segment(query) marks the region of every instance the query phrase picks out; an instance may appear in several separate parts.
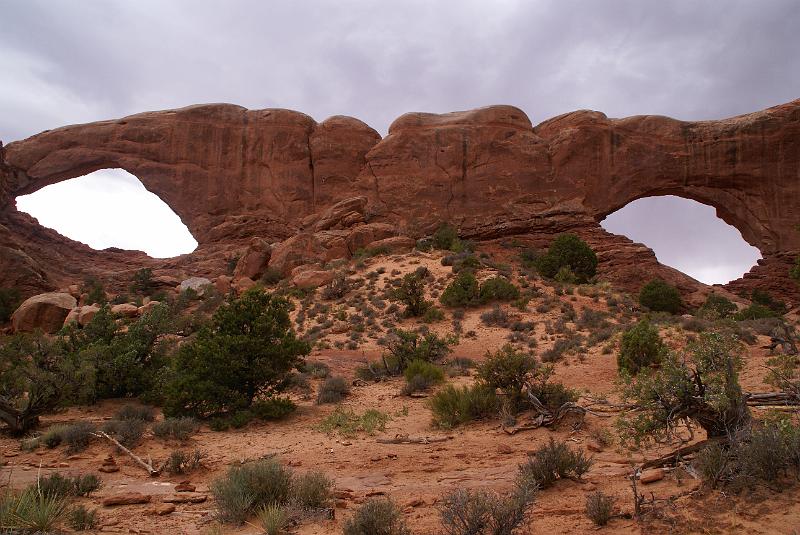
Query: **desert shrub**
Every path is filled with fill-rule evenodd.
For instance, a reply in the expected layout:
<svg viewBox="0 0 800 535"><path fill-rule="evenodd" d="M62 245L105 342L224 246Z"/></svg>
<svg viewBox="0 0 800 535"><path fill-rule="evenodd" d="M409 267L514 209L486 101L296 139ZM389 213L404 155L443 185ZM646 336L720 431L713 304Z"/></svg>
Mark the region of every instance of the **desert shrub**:
<svg viewBox="0 0 800 535"><path fill-rule="evenodd" d="M481 320L485 325L489 326L508 327L510 322L508 313L497 305L496 305L490 310L485 312L480 315Z"/></svg>
<svg viewBox="0 0 800 535"><path fill-rule="evenodd" d="M343 535L410 535L410 531L403 520L401 512L394 502L386 498L372 498L359 507L350 518L345 521L343 527Z"/></svg>
<svg viewBox="0 0 800 535"><path fill-rule="evenodd" d="M283 280L284 276L282 272L272 267L268 267L264 272L260 279L261 282L266 286L273 286L277 284Z"/></svg>
<svg viewBox="0 0 800 535"><path fill-rule="evenodd" d="M434 306L430 306L426 311L422 317L423 322L428 323L433 323L444 319L444 313L438 308Z"/></svg>
<svg viewBox="0 0 800 535"><path fill-rule="evenodd" d="M312 377L318 379L323 379L329 376L330 371L330 367L326 364L322 362L316 361L306 361L303 367L303 371L308 374Z"/></svg>
<svg viewBox="0 0 800 535"><path fill-rule="evenodd" d="M329 504L333 495L334 481L322 472L318 471L310 471L293 478L291 489L292 503L306 510L322 509Z"/></svg>
<svg viewBox="0 0 800 535"><path fill-rule="evenodd" d="M574 234L560 234L551 244L546 254L536 257L533 262L541 275L552 279L558 274L562 267L568 268L574 276L576 282L585 282L596 274L597 260L596 255L589 245Z"/></svg>
<svg viewBox="0 0 800 535"><path fill-rule="evenodd" d="M519 298L520 294L519 289L507 279L503 277L494 277L484 281L480 286L480 300L485 303L492 300L511 301Z"/></svg>
<svg viewBox="0 0 800 535"><path fill-rule="evenodd" d="M34 485L17 494L7 490L0 494L0 525L4 531L9 529L11 533L53 533L57 525L66 515L69 509L69 499L59 496L48 495L40 491L37 486Z"/></svg>
<svg viewBox="0 0 800 535"><path fill-rule="evenodd" d="M393 332L387 343L387 348L400 373L404 370L412 360L421 360L429 362L438 362L442 360L452 351L451 346L457 341L452 338L443 338L432 332L428 332L422 336L417 333L398 329Z"/></svg>
<svg viewBox="0 0 800 535"><path fill-rule="evenodd" d="M496 415L498 410L498 400L493 389L481 384L477 384L470 386L465 386L460 388L448 385L440 390L428 400L433 416L433 424L442 428L451 428L470 421Z"/></svg>
<svg viewBox="0 0 800 535"><path fill-rule="evenodd" d="M5 423L9 431L14 434L22 434L38 425L39 416L62 406L86 400L91 397L91 380L93 373L92 366L73 353L63 353L49 339L42 336L25 334L19 334L2 339L0 346L0 404L4 408L0 413L0 422Z"/></svg>
<svg viewBox="0 0 800 535"><path fill-rule="evenodd" d="M321 294L322 299L327 300L335 300L343 298L352 288L352 284L345 274L340 272L336 274L336 275L332 281L322 289Z"/></svg>
<svg viewBox="0 0 800 535"><path fill-rule="evenodd" d="M72 454L77 453L86 449L94 437L95 425L90 422L80 421L64 428L61 434L63 441L67 446L67 454Z"/></svg>
<svg viewBox="0 0 800 535"><path fill-rule="evenodd" d="M623 398L640 408L635 414L623 415L618 421L618 428L622 437L627 441L642 442L664 439L671 436L676 426L683 422L695 423L704 429L709 437L724 436L740 428L749 422L750 416L738 380L738 370L741 366L740 345L733 335L714 332L699 333L696 341L686 347L687 356L666 351L657 370L643 370L633 378L627 377L623 392Z"/></svg>
<svg viewBox="0 0 800 535"><path fill-rule="evenodd" d="M101 485L99 478L93 474L78 475L71 477L64 476L57 472L39 478L33 487L46 496L61 498L70 497L81 497L90 495L94 491L99 489Z"/></svg>
<svg viewBox="0 0 800 535"><path fill-rule="evenodd" d="M107 298L105 290L102 283L97 279L93 277L86 278L80 288L81 294L86 294L85 304L92 304L105 305L107 302ZM127 295L126 298L124 302L127 302Z"/></svg>
<svg viewBox="0 0 800 535"><path fill-rule="evenodd" d="M345 437L350 438L356 436L358 432L364 432L372 436L377 431L384 431L385 425L390 419L388 415L375 409L369 409L360 415L356 413L351 409L347 409L339 406L329 415L323 419L317 427L321 431L330 434L335 432Z"/></svg>
<svg viewBox="0 0 800 535"><path fill-rule="evenodd" d="M79 531L85 531L95 529L98 522L96 509L88 509L83 505L78 505L69 512L67 516L67 523L72 530Z"/></svg>
<svg viewBox="0 0 800 535"><path fill-rule="evenodd" d="M465 376L470 374L470 370L475 367L475 362L471 359L467 357L454 357L447 362L447 371L449 376L459 376L457 375Z"/></svg>
<svg viewBox="0 0 800 535"><path fill-rule="evenodd" d="M285 504L289 500L292 481L292 472L274 459L256 461L239 466L231 467L226 476L213 481L210 488L216 502L219 518L226 522L241 524L261 507L268 504Z"/></svg>
<svg viewBox="0 0 800 535"><path fill-rule="evenodd" d="M759 289L754 289L751 295L751 302L764 306L774 311L778 315L784 315L788 310L786 303L775 298L766 291Z"/></svg>
<svg viewBox="0 0 800 535"><path fill-rule="evenodd" d="M201 466L201 462L204 456L203 453L198 450L188 453L182 450L173 450L170 454L166 462L165 470L170 474L175 475L184 474L192 471Z"/></svg>
<svg viewBox="0 0 800 535"><path fill-rule="evenodd" d="M600 491L596 491L588 494L586 501L586 515L598 526L605 526L612 517L614 501L613 497L607 495Z"/></svg>
<svg viewBox="0 0 800 535"><path fill-rule="evenodd" d="M643 286L640 291L639 296L639 303L643 306L655 312L667 312L671 314L675 314L679 312L682 307L682 303L680 295L677 289L660 279L654 279Z"/></svg>
<svg viewBox="0 0 800 535"><path fill-rule="evenodd" d="M543 489L550 487L559 479L570 478L579 478L589 470L592 464L592 460L586 457L581 450L573 450L564 442L556 442L551 436L549 442L536 450L525 463L520 466L519 473L520 484L529 487L536 487Z"/></svg>
<svg viewBox="0 0 800 535"><path fill-rule="evenodd" d="M506 495L481 490L457 489L444 496L438 507L445 535L511 535L524 520L526 512L533 503L536 489L516 487Z"/></svg>
<svg viewBox="0 0 800 535"><path fill-rule="evenodd" d="M704 303L700 308L701 311L708 312L713 312L718 318L725 318L729 317L736 312L737 308L735 304L724 296L714 293L709 294L709 295Z"/></svg>
<svg viewBox="0 0 800 535"><path fill-rule="evenodd" d="M757 303L753 303L747 307L735 313L733 317L737 321L756 320L781 317L780 315L769 307Z"/></svg>
<svg viewBox="0 0 800 535"><path fill-rule="evenodd" d="M500 349L493 353L487 351L486 357L483 363L478 366L478 376L482 382L491 388L501 390L507 397L514 408L519 409L523 404L525 388L528 382L529 375L537 368L537 363L533 355L518 350L507 344Z"/></svg>
<svg viewBox="0 0 800 535"><path fill-rule="evenodd" d="M581 330L597 330L606 328L610 325L607 319L608 315L606 312L594 310L589 308L584 308L576 322L576 327Z"/></svg>
<svg viewBox="0 0 800 535"><path fill-rule="evenodd" d="M152 277L152 268L141 268L135 272L132 279L131 290L132 293L142 295L150 295L155 288L155 284Z"/></svg>
<svg viewBox="0 0 800 535"><path fill-rule="evenodd" d="M474 273L468 270L461 270L455 278L445 289L442 293L439 299L444 306L461 308L479 305L481 301L480 294L480 288Z"/></svg>
<svg viewBox="0 0 800 535"><path fill-rule="evenodd" d="M13 313L19 305L21 301L21 297L19 291L14 288L0 288L0 324L4 323L9 321Z"/></svg>
<svg viewBox="0 0 800 535"><path fill-rule="evenodd" d="M155 436L164 439L175 439L180 441L184 441L188 440L190 436L197 432L199 425L196 419L189 417L170 417L154 424L152 429Z"/></svg>
<svg viewBox="0 0 800 535"><path fill-rule="evenodd" d="M253 403L249 410L257 417L263 420L278 420L284 418L296 410L297 406L291 399L283 397L270 397L270 398L259 400Z"/></svg>
<svg viewBox="0 0 800 535"><path fill-rule="evenodd" d="M570 402L576 402L579 397L578 393L573 389L567 387L559 382L550 382L554 369L552 365L543 365L536 368L530 378L526 386L529 394L536 397L542 405L550 411L554 413L564 404Z"/></svg>
<svg viewBox="0 0 800 535"><path fill-rule="evenodd" d="M437 228L432 237L432 244L434 248L442 250L452 250L455 243L459 238L457 229L448 223L444 223Z"/></svg>
<svg viewBox="0 0 800 535"><path fill-rule="evenodd" d="M117 411L114 417L119 420L140 420L146 422L152 422L155 418L155 409L149 406L129 404L126 404Z"/></svg>
<svg viewBox="0 0 800 535"><path fill-rule="evenodd" d="M183 344L173 360L173 378L166 388L165 414L173 416L185 415L202 417L211 414L249 408L257 397L270 397L286 388L285 379L292 370L302 364L302 359L311 350L307 343L297 339L291 327L289 315L289 302L254 288L216 311L211 326L200 330L193 341Z"/></svg>
<svg viewBox="0 0 800 535"><path fill-rule="evenodd" d="M556 340L552 348L542 353L541 360L544 362L558 362L563 356L563 355L572 350L576 350L581 347L583 341L583 337L572 332L571 332L566 336Z"/></svg>
<svg viewBox="0 0 800 535"><path fill-rule="evenodd" d="M283 532L284 528L288 525L289 519L289 514L284 506L277 504L268 504L261 507L257 514L259 522L266 535L278 535Z"/></svg>
<svg viewBox="0 0 800 535"><path fill-rule="evenodd" d="M575 284L579 282L579 280L570 267L566 266L561 266L556 274L553 278L555 281L564 284Z"/></svg>
<svg viewBox="0 0 800 535"><path fill-rule="evenodd" d="M406 380L406 384L403 389L402 393L406 395L427 390L432 386L440 383L444 381L444 371L438 366L429 362L417 359L411 362L404 371L404 376Z"/></svg>
<svg viewBox="0 0 800 535"><path fill-rule="evenodd" d="M110 420L104 424L102 430L112 436L124 446L131 449L141 442L146 425L142 420Z"/></svg>
<svg viewBox="0 0 800 535"><path fill-rule="evenodd" d="M319 388L317 400L317 404L333 403L337 403L350 393L350 384L343 376L331 376L326 378Z"/></svg>
<svg viewBox="0 0 800 535"><path fill-rule="evenodd" d="M425 299L425 289L424 274L420 272L416 271L404 276L399 286L391 291L391 298L401 302L406 305L405 314L412 317L419 317L423 315L430 306L432 304Z"/></svg>
<svg viewBox="0 0 800 535"><path fill-rule="evenodd" d="M624 332L621 340L620 349L617 360L618 369L623 373L636 374L643 368L660 363L665 347L659 335L658 329L650 323L647 319L643 319L634 326Z"/></svg>

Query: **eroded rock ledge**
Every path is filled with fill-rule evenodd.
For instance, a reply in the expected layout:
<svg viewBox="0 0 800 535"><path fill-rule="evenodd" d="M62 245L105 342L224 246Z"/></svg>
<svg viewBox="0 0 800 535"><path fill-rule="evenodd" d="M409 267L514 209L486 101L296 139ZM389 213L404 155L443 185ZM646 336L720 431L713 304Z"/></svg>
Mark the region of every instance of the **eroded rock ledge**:
<svg viewBox="0 0 800 535"><path fill-rule="evenodd" d="M765 258L750 274L728 286L742 293L759 286L797 303L798 291L785 274L800 243L800 99L765 110L720 121L685 122L655 115L613 119L593 110L569 113L533 126L523 111L506 105L446 114L409 113L395 120L385 138L356 118L336 116L319 123L299 112L278 109L252 110L229 104L200 105L50 130L0 149L0 287L18 286L26 295L58 288L91 274L120 280L144 265L164 274L219 275L233 256L243 254L254 237L274 246L273 258L286 258L286 240L303 243L292 251L304 251L311 259L351 253L353 246L396 237L419 238L446 220L458 226L465 237L484 239L523 235L542 244L559 231L577 231L601 250L601 276L632 289L657 272L690 290L700 283L658 264L650 250L602 230L598 224L606 215L643 196L673 194L714 206L721 218L741 231L746 241L760 249ZM122 168L135 175L179 215L200 244L195 253L168 260L154 260L134 251L94 251L40 226L34 219L16 210L14 197L103 168ZM358 204L331 224L331 207L341 202ZM297 262L292 260L280 269L289 271Z"/></svg>

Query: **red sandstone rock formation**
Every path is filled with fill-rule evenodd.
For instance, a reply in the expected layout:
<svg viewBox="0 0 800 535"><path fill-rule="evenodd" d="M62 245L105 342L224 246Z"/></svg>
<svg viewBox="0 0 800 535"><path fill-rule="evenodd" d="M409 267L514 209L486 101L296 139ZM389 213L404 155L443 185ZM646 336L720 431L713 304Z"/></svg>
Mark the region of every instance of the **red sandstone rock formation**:
<svg viewBox="0 0 800 535"><path fill-rule="evenodd" d="M523 111L506 105L441 115L412 113L396 119L385 138L357 119L336 116L319 124L304 114L286 110L249 110L229 104L203 105L51 130L5 146L0 155L0 286L18 286L26 295L63 286L90 273L122 280L144 265L161 275L214 277L225 271L226 262L245 252L253 236L275 244L268 264L287 273L297 265L345 255L376 240L423 236L443 221L452 221L466 238L485 239L522 234L541 244L560 231L578 232L611 259L601 260L601 275L632 290L654 273L671 279L689 293L703 286L690 278L659 265L648 249L602 231L598 224L606 215L641 197L669 194L690 198L715 207L719 216L742 232L744 239L761 250L765 260L729 287L741 293L761 286L796 303L800 295L786 275L790 261L800 249L800 186L800 100L762 111L719 121L687 122L652 115L613 120L598 112L579 111L553 118L534 127ZM114 250L94 251L39 226L34 219L16 211L13 198L53 183L114 166L133 173L178 214L199 242L198 251L172 260L154 260L140 253Z"/></svg>

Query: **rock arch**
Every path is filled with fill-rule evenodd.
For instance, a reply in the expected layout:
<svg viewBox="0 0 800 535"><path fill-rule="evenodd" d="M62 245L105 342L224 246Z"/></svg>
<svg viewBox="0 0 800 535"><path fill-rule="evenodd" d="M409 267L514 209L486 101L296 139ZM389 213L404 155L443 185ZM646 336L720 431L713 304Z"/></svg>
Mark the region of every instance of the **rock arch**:
<svg viewBox="0 0 800 535"><path fill-rule="evenodd" d="M18 238L40 236L35 224L20 218L13 206L14 196L103 167L116 166L135 175L181 217L201 246L184 264L200 272L220 269L226 252L257 236L273 241L283 241L305 227L307 218L342 200L358 196L368 197L366 213L371 221L390 223L400 232L417 238L445 219L457 223L465 235L481 239L523 234L544 236L570 229L602 237L598 223L606 215L638 198L666 193L693 199L716 208L721 218L741 231L747 241L761 250L765 259L741 288L760 285L798 293L782 274L800 248L800 234L794 229L800 217L800 99L762 111L718 121L685 122L653 115L611 119L599 112L578 110L533 126L523 111L507 105L441 115L413 113L397 118L384 139L358 119L336 116L319 124L303 113L287 110L250 110L230 104L208 104L56 129L5 146L0 159L0 231L4 241L31 258L34 265L57 281L58 269Z"/></svg>

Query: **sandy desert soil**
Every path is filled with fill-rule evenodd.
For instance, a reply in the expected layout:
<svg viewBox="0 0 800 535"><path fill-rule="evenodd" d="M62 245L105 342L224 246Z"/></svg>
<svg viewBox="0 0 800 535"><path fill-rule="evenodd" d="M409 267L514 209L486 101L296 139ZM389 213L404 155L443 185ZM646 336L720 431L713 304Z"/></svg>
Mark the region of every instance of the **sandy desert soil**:
<svg viewBox="0 0 800 535"><path fill-rule="evenodd" d="M252 422L243 429L216 433L205 426L185 444L167 442L147 433L134 452L159 464L173 449L200 450L206 455L202 468L183 476L152 478L112 446L97 440L83 453L69 457L62 447L23 452L18 439L0 435L0 481L18 488L36 480L37 475L56 471L68 474L96 472L108 455L113 455L121 470L101 475L103 488L80 502L100 509L101 532L190 534L207 533L216 523L208 485L231 465L272 454L296 470L321 469L335 480L337 496L334 519L312 519L292 529L299 535L340 533L342 521L369 496L387 495L398 503L415 535L441 533L436 505L441 496L454 488L478 487L502 490L510 487L518 466L528 454L553 436L591 454L595 463L582 481L561 480L553 487L540 492L521 533L796 533L800 526L799 488L788 480L778 489L760 487L742 494L701 488L698 480L683 470L668 471L663 480L644 486L647 497L659 498L659 507L641 523L630 518L634 506L628 477L634 464L672 449L668 446L638 450L623 449L618 442L600 449L591 435L603 429L614 432L614 414L589 415L578 429L567 422L552 430L542 428L508 435L494 419L447 430L434 429L426 399L401 396L402 378L376 383L357 382L343 405L360 412L373 407L392 417L384 429L373 436L361 433L351 439L318 431L317 424L336 407L314 404L313 394L291 393L299 409L282 422ZM555 365L556 379L582 392L581 404L603 397L616 400L616 337L578 353L568 354ZM553 287L534 281L540 292L523 312L506 304L501 307L521 321L534 321L535 354L543 354L561 334L548 334L562 313L559 306L548 312L536 312L537 305L552 299L571 304L579 315L584 308L608 310L607 298L615 295L607 286L556 297ZM355 380L355 367L380 356L382 350L377 341L388 329L379 326L370 336L368 328L356 349L336 348L350 339L350 332L326 334L307 360L327 363L333 373ZM370 259L354 276L385 270L375 278L374 292L379 295L387 280L425 265L441 283L428 289L434 299L453 272L440 264L441 253ZM461 321L463 333L452 354L482 361L487 350L495 350L508 341L509 328L484 327L479 316L491 306L468 310ZM101 424L128 400L110 400L91 407L77 407L43 418L43 427L85 419ZM741 380L745 390L771 390L763 383L768 350L761 348L768 339L761 335L747 350ZM618 515L604 528L596 528L585 514L586 494L599 489L615 497ZM164 496L173 495L175 484L187 480L197 487L192 496L209 496L203 503L178 504L173 513L160 517L151 512ZM153 496L150 504L102 507L103 497L129 490ZM672 347L681 347L692 333L680 328L680 322L663 327L665 339ZM375 440L399 435L447 439L429 444L381 444ZM453 333L452 312L445 309L445 319L428 326L441 334ZM258 534L257 526L223 527L223 533ZM395 320L396 326L408 329L423 325L419 320ZM454 384L470 384L474 376L449 378ZM371 290L367 284L351 293L366 298ZM353 313L358 305L347 307L349 296L337 306ZM498 263L504 261L500 247L492 255ZM390 315L377 311L378 325ZM627 315L619 312L611 320L620 322ZM481 278L491 275L492 270L481 270ZM311 379L312 391L321 382ZM308 317L305 330L315 323ZM627 314L632 321L637 312Z"/></svg>

